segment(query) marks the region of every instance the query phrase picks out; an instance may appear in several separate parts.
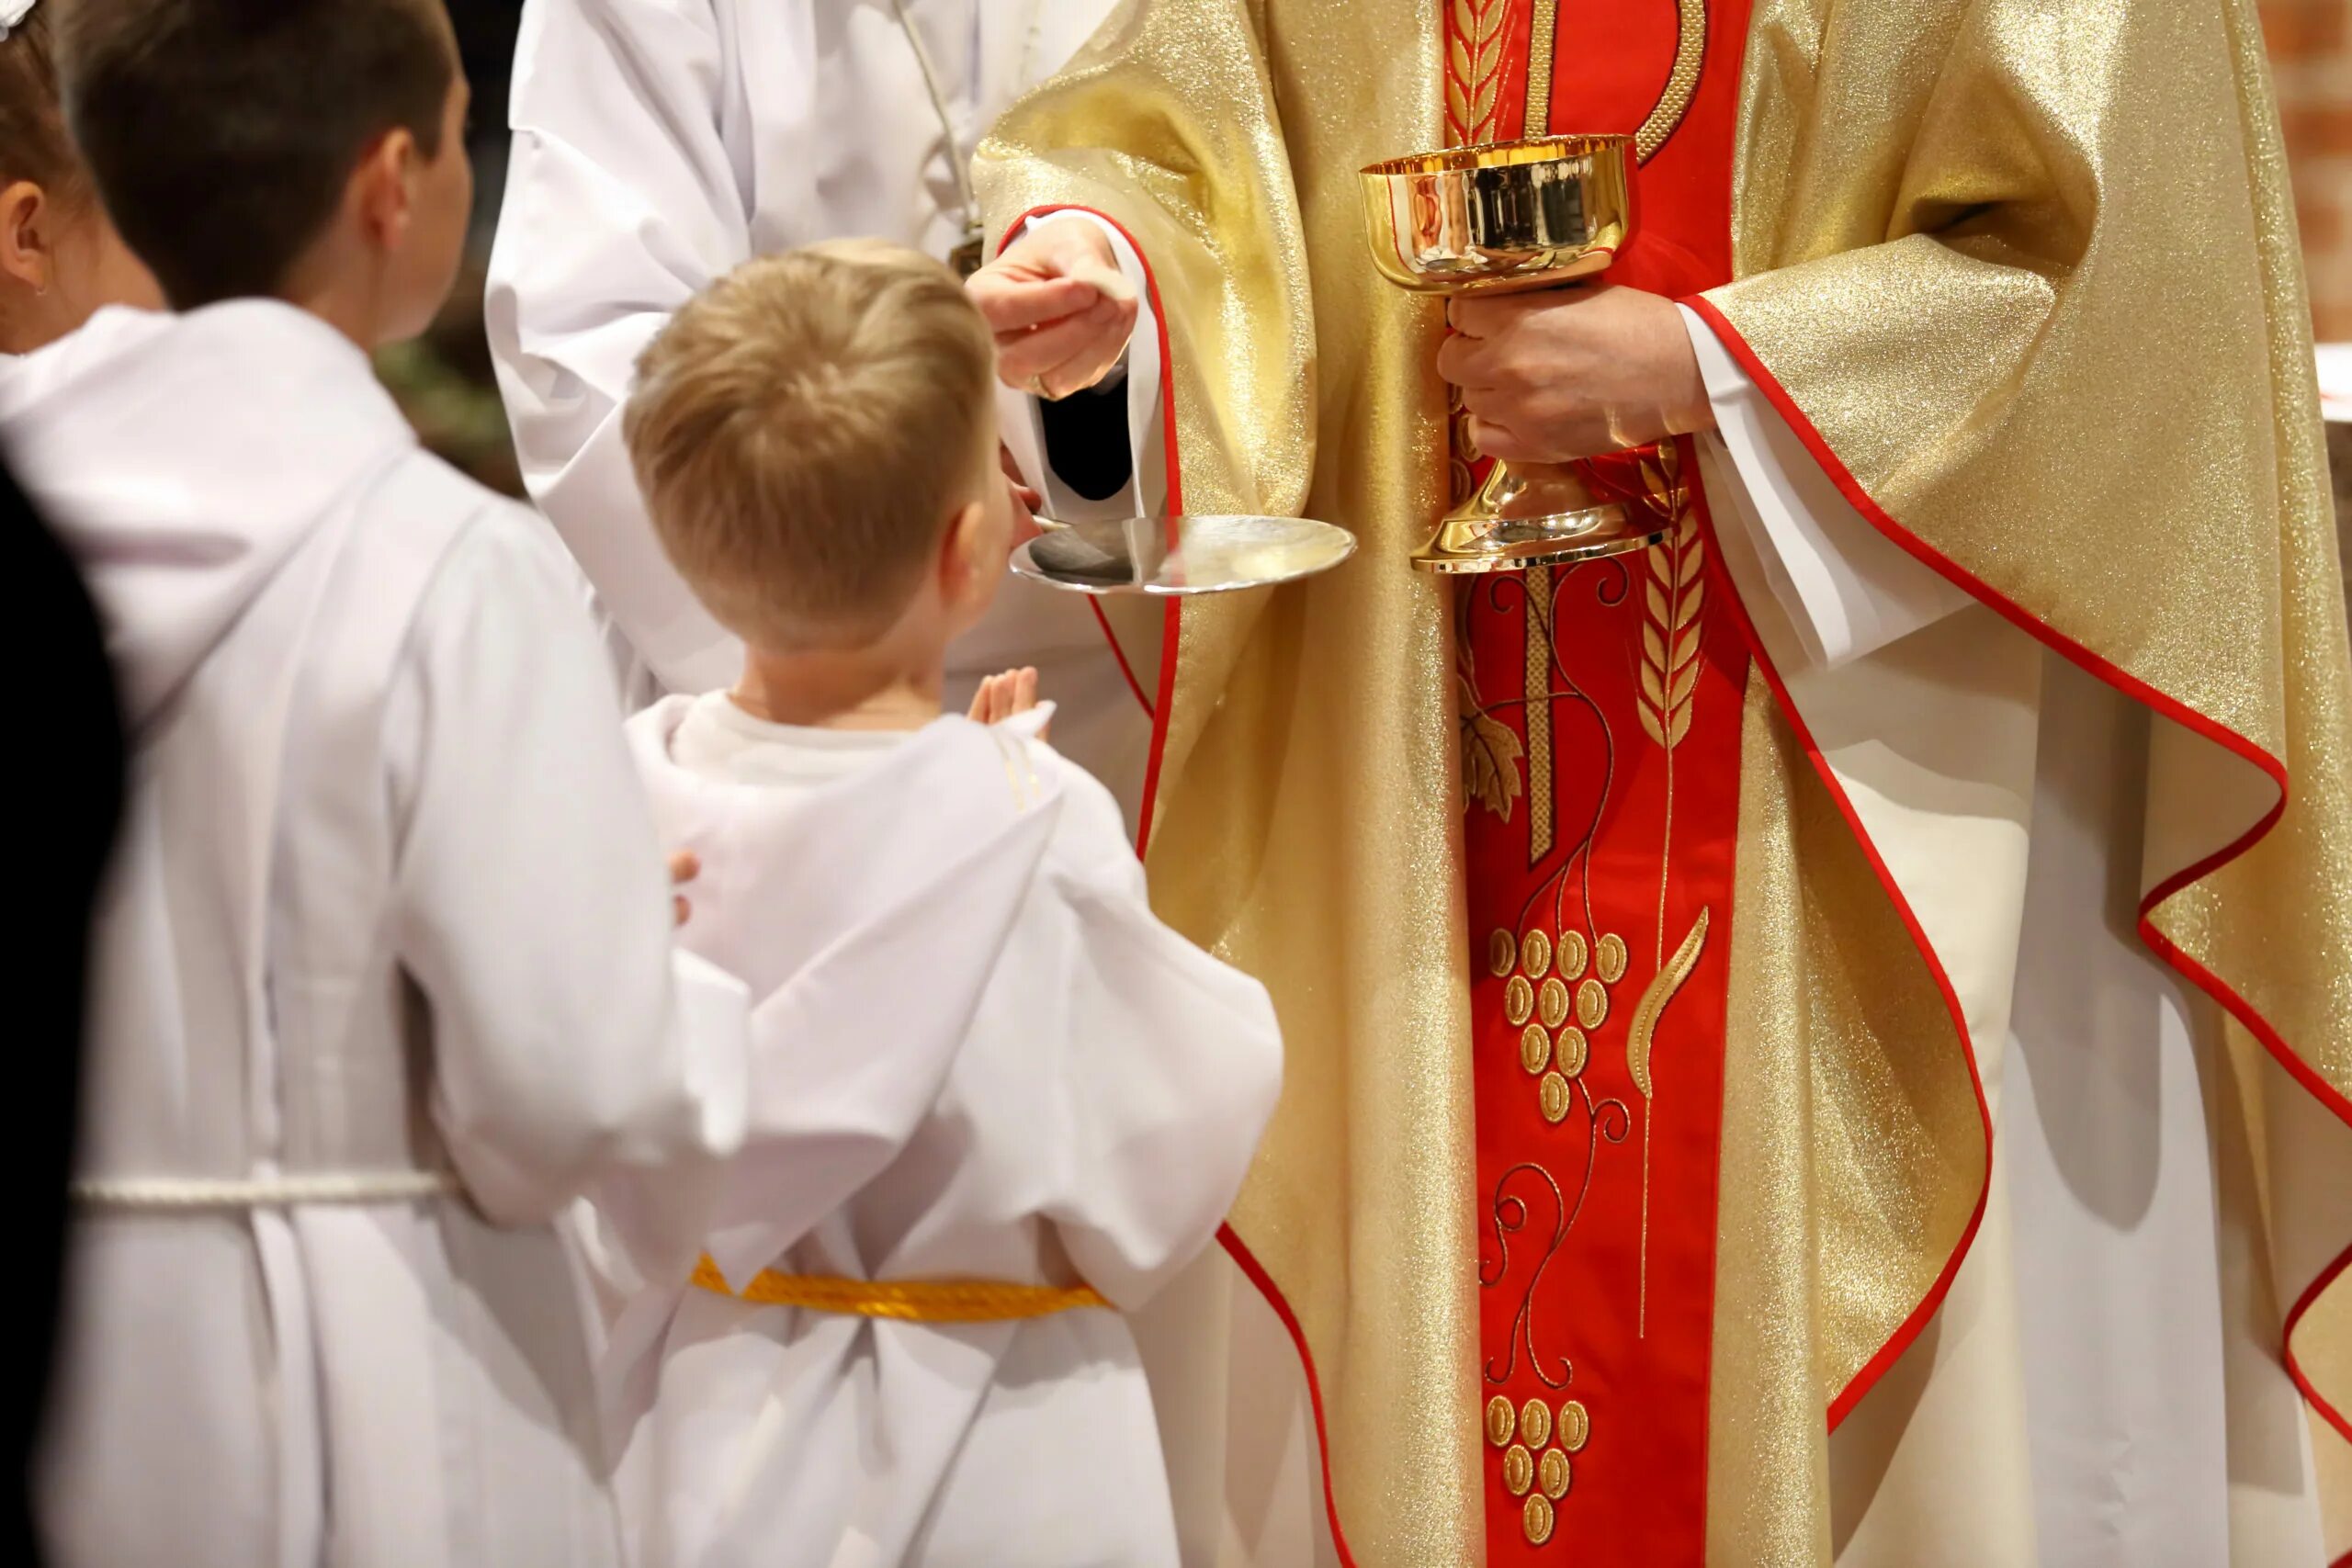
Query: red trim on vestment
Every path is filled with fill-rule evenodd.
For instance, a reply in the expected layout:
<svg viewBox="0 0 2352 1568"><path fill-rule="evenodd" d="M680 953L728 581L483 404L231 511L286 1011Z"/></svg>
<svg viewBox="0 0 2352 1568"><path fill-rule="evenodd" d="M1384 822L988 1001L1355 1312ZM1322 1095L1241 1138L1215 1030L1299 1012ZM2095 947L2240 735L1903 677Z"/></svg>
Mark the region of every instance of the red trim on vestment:
<svg viewBox="0 0 2352 1568"><path fill-rule="evenodd" d="M1306 1377L1314 1420L1327 1516L1338 1558L1344 1568L1357 1568L1344 1535L1331 1486L1325 1409L1315 1364L1302 1327L1282 1292L1229 1224L1219 1227L1218 1239L1233 1260L1270 1303L1295 1345Z"/></svg>
<svg viewBox="0 0 2352 1568"><path fill-rule="evenodd" d="M2137 932L2154 953L2222 1007L2262 1043L2277 1063L2343 1122L2352 1128L2352 1100L2321 1078L2259 1012L2222 978L2179 949L2151 923L2153 908L2245 852L2269 832L2283 814L2291 784L2284 761L2185 704L2106 660L1940 554L1888 513L1856 479L1810 420L1723 313L1702 295L1679 301L1698 312L1785 420L1847 500L1882 533L1915 558L2094 677L2260 770L2278 786L2278 799L2260 819L2230 844L2159 883L2139 901ZM2298 1298L2282 1324L2283 1362L2302 1396L2347 1441L2352 1441L2352 1420L2322 1395L2302 1371L2291 1348L2295 1326L2324 1288L2352 1266L2352 1245L2346 1245ZM1793 721L1794 710L1758 649L1758 658ZM1851 1387L1832 1408L1832 1424L1859 1393ZM1876 1357L1865 1375L1883 1370Z"/></svg>
<svg viewBox="0 0 2352 1568"><path fill-rule="evenodd" d="M1098 596L1087 595L1087 603L1110 647L1124 680L1148 719L1157 718L1155 705L1151 698L1144 693L1120 642L1104 612Z"/></svg>
<svg viewBox="0 0 2352 1568"><path fill-rule="evenodd" d="M1827 1407L1827 1425L1833 1431L1875 1382L1910 1346L1940 1306L1981 1225L1988 1201L1993 1155L1993 1126L1965 1012L1947 973L1901 887L1889 871L1839 779L1825 757L1765 648L1731 578L1720 545L1711 550L1708 568L1776 699L1928 969L1961 1039L1984 1137L1984 1178L1964 1229L1933 1283L1894 1334L1864 1364ZM1715 529L1701 487L1691 488L1712 543ZM1696 471L1695 455L1685 450L1686 471Z"/></svg>
<svg viewBox="0 0 2352 1568"><path fill-rule="evenodd" d="M1130 231L1106 213L1076 204L1048 204L1026 210L1007 226L998 254L1030 222L1056 212L1083 212L1111 225L1128 242L1144 271L1148 296L1152 308L1160 354L1160 384L1168 513L1171 527L1183 510L1171 351L1168 318L1160 300L1149 259ZM1171 598L1164 613L1161 663L1157 702L1146 700L1106 618L1096 605L1096 617L1130 685L1153 722L1153 732L1138 812L1137 852L1140 856L1148 847L1160 781L1169 719L1171 710L1179 652L1180 601Z"/></svg>
<svg viewBox="0 0 2352 1568"><path fill-rule="evenodd" d="M1322 1394L1313 1355L1298 1319L1278 1286L1229 1224L1219 1226L1218 1241L1280 1319L1295 1345L1310 1396L1327 1517L1341 1568L1357 1568L1344 1535L1330 1482L1329 1437ZM1073 203L1034 208L1007 226L1008 238L1035 219L1057 211L1082 211L1111 224L1129 243L1144 270L1159 338L1168 514L1171 520L1182 514L1182 494L1169 323L1148 258L1130 231L1108 215ZM1141 859L1148 846L1161 774L1169 720L1172 711L1178 662L1181 600L1171 599L1166 609L1157 704L1145 704L1153 719L1153 735L1138 818L1136 853ZM1122 669L1141 701L1141 691L1098 604L1096 614Z"/></svg>

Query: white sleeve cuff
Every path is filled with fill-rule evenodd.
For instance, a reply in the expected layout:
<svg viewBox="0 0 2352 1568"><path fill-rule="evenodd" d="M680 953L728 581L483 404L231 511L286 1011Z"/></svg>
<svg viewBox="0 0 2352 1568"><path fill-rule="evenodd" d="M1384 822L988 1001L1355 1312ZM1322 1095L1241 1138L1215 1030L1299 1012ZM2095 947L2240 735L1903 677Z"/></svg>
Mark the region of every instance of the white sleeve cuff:
<svg viewBox="0 0 2352 1568"><path fill-rule="evenodd" d="M1831 669L1872 652L1971 604L1970 595L1905 552L1860 515L1817 463L1795 433L1694 310L1680 308L1717 423L1717 430L1698 438L1704 456L1711 446L1728 461L1705 465L1717 475L1733 474L1736 481L1710 489L1708 499L1719 527L1739 526L1747 535L1770 589L1815 665Z"/></svg>

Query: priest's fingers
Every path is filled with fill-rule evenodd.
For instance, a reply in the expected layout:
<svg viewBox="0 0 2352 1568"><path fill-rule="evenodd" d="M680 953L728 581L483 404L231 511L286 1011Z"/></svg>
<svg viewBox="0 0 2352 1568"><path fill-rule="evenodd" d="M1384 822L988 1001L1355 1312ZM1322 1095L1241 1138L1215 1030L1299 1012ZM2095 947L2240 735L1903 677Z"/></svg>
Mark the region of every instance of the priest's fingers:
<svg viewBox="0 0 2352 1568"><path fill-rule="evenodd" d="M1065 360L1041 373L1037 379L1046 398L1056 400L1098 385L1126 353L1140 315L1133 295L1108 297L1112 311L1112 327L1087 341Z"/></svg>
<svg viewBox="0 0 2352 1568"><path fill-rule="evenodd" d="M1046 378L1048 396L1063 396L1100 378L1124 350L1136 318L1135 304L1099 297L1096 303L1076 316L1022 333L998 336L999 376L1010 385L1022 386L1034 377Z"/></svg>
<svg viewBox="0 0 2352 1568"><path fill-rule="evenodd" d="M1555 460L1556 455L1544 452L1534 444L1509 427L1474 415L1468 423L1471 438L1480 455L1499 460L1536 462Z"/></svg>
<svg viewBox="0 0 2352 1568"><path fill-rule="evenodd" d="M1049 400L1057 400L1097 385L1116 366L1126 346L1125 339L1105 339L1093 344L1037 377L1035 389Z"/></svg>
<svg viewBox="0 0 2352 1568"><path fill-rule="evenodd" d="M1496 337L1526 315L1578 301L1596 292L1595 285L1579 283L1561 287L1510 294L1464 297L1448 300L1448 322L1456 333L1474 338Z"/></svg>
<svg viewBox="0 0 2352 1568"><path fill-rule="evenodd" d="M1109 239L1099 226L1078 216L1047 217L1029 225L1009 243L989 270L1032 277L1070 276L1089 271L1117 270L1117 261Z"/></svg>
<svg viewBox="0 0 2352 1568"><path fill-rule="evenodd" d="M1000 335L1055 321L1085 310L1105 297L1093 283L1082 277L1061 276L1032 279L983 271L971 278L967 290L992 332Z"/></svg>
<svg viewBox="0 0 2352 1568"><path fill-rule="evenodd" d="M1440 348L1436 361L1437 371L1443 379L1453 385L1467 388L1483 388L1494 385L1494 353L1486 340L1457 334L1448 336Z"/></svg>
<svg viewBox="0 0 2352 1568"><path fill-rule="evenodd" d="M989 676L982 679L967 711L967 716L975 722L985 724L992 722L989 716L993 690L1001 678L997 676Z"/></svg>
<svg viewBox="0 0 2352 1568"><path fill-rule="evenodd" d="M995 333L1000 376L1011 383L1055 367L1094 339L1107 334L1117 319L1114 304L1096 295L1084 309L1037 326Z"/></svg>
<svg viewBox="0 0 2352 1568"><path fill-rule="evenodd" d="M1013 673L1013 682L1011 698L1011 714L1028 713L1036 707L1038 700L1038 672L1034 667L1025 667Z"/></svg>

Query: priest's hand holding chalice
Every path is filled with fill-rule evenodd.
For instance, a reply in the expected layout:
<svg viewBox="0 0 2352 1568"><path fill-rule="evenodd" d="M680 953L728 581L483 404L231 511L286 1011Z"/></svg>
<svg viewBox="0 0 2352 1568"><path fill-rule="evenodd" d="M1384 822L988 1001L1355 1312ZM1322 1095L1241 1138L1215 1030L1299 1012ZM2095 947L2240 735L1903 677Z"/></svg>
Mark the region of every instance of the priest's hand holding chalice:
<svg viewBox="0 0 2352 1568"><path fill-rule="evenodd" d="M1641 550L1667 536L1686 500L1677 448L1668 438L1713 423L1702 382L1675 307L1664 297L1597 282L1633 238L1634 138L1597 134L1472 145L1374 164L1360 174L1370 243L1379 271L1400 288L1448 296L1450 333L1437 367L1460 391L1476 452L1495 460L1472 494L1443 519L1413 564L1442 574L1520 570Z"/></svg>

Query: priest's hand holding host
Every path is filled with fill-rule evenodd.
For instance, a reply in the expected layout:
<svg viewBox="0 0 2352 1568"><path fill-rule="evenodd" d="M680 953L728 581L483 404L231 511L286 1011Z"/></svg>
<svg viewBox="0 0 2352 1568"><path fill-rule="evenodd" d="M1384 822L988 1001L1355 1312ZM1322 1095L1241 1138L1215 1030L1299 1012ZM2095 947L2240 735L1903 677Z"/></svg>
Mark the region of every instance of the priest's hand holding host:
<svg viewBox="0 0 2352 1568"><path fill-rule="evenodd" d="M999 376L1006 384L1051 400L1097 384L1118 363L1139 316L1139 300L1121 273L1112 247L1101 230L1087 220L1032 223L969 281L968 290L996 337Z"/></svg>

